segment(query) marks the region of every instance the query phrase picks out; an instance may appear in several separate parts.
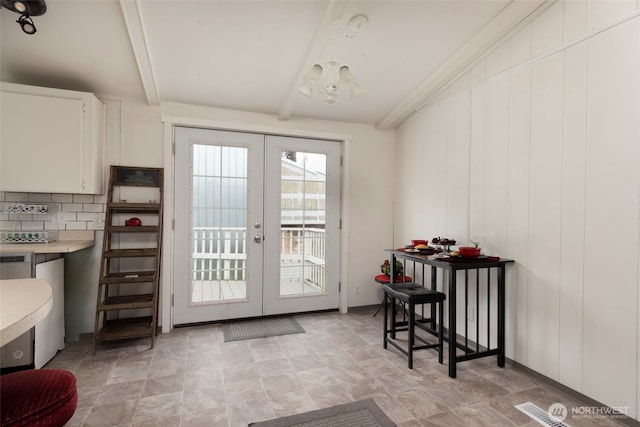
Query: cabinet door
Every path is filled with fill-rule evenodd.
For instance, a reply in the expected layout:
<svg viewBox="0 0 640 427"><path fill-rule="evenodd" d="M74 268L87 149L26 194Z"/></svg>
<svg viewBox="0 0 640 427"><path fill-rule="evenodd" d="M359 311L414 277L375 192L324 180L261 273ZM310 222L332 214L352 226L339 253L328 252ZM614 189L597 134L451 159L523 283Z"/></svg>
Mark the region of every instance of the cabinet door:
<svg viewBox="0 0 640 427"><path fill-rule="evenodd" d="M36 368L40 368L55 356L58 350L64 349L65 324L64 315L64 258L42 263L36 265L36 278L44 280L51 285L53 302L51 310L48 315L35 326L35 333L34 362Z"/></svg>
<svg viewBox="0 0 640 427"><path fill-rule="evenodd" d="M83 99L47 97L39 95L8 92L2 92L0 115L1 131L0 142L0 190L29 192L84 193L84 152Z"/></svg>
<svg viewBox="0 0 640 427"><path fill-rule="evenodd" d="M11 191L59 193L102 193L102 147L104 112L103 105L92 95L86 93L22 86L14 91L4 90L0 96L1 105L0 112L0 191ZM45 91L55 91L50 97Z"/></svg>

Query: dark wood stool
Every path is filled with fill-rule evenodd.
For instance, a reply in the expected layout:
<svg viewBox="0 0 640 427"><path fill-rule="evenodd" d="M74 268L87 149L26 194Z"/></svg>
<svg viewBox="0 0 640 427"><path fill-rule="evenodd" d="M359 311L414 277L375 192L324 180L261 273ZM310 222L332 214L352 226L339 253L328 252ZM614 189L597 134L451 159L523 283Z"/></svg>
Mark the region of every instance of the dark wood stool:
<svg viewBox="0 0 640 427"><path fill-rule="evenodd" d="M385 293L384 302L384 339L383 346L386 350L388 342L389 343L408 356L408 368L413 369L413 351L422 349L437 348L439 363L443 364L443 303L446 298L444 293L438 292L413 283L389 283L382 286ZM434 318L415 320L415 306L425 304L436 304L438 313L437 332L435 330L436 325ZM398 322L396 318L396 300L406 304L409 317L408 321ZM415 334L415 327L417 327L429 333L437 335L438 339L437 344L431 344L421 337ZM408 344L406 350L395 341L397 331L408 331ZM423 345L415 345L416 340L422 341ZM426 327L424 323L431 323L431 329ZM391 305L391 311L388 307L389 301Z"/></svg>
<svg viewBox="0 0 640 427"><path fill-rule="evenodd" d="M390 276L385 274L382 274L375 276L374 281L381 285L388 284L391 282ZM394 280L394 283L405 283L412 282L412 278L409 276L397 275ZM376 317L376 316L382 308L384 304L384 298L377 310L372 317Z"/></svg>

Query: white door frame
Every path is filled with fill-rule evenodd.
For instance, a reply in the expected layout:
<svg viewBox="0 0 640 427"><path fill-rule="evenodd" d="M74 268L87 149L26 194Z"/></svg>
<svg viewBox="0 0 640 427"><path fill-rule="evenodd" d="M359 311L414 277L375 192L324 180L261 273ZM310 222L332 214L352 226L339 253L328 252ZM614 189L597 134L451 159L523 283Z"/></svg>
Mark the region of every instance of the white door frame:
<svg viewBox="0 0 640 427"><path fill-rule="evenodd" d="M344 237L348 235L349 217L349 183L348 176L345 172L348 168L350 160L351 135L282 127L223 122L205 119L198 119L169 115L161 115L161 121L164 125L164 148L163 152L164 164L164 208L163 239L160 314L163 333L169 333L173 325L173 311L171 303L173 292L173 234L174 206L174 175L173 130L174 126L190 126L220 130L262 133L295 137L324 139L342 142L342 150L343 164L341 182L341 215L342 225L340 241L340 265L340 282L346 285L348 274L348 240ZM340 292L339 303L339 309L341 313L346 313L348 309L348 291L345 286Z"/></svg>
<svg viewBox="0 0 640 427"><path fill-rule="evenodd" d="M254 231L251 224L263 222L263 189L265 136L256 133L234 132L176 126L174 134L180 132L176 142L174 162L180 162L174 169L174 184L181 192L174 196L174 219L173 223L174 243L172 249L182 254L189 253L188 257L174 258L174 283L179 279L188 282L188 286L181 285L173 288L173 315L174 323L186 324L243 317L254 317L262 314L263 298L263 243L255 243L249 235ZM243 243L243 252L246 257L243 263L245 299L225 299L216 302L208 300L201 304L193 303L192 286L195 282L193 275L193 211L193 194L194 155L193 150L196 145L214 147L231 147L246 152L246 187L244 212L246 223L246 239ZM228 278L236 282L241 288L243 283L236 278Z"/></svg>

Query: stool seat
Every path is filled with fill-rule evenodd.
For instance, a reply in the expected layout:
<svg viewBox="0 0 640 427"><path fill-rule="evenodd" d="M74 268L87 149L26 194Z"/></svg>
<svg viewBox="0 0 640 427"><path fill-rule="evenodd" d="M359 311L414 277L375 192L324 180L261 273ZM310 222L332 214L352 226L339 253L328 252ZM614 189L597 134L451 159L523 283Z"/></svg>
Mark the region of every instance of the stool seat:
<svg viewBox="0 0 640 427"><path fill-rule="evenodd" d="M383 347L387 349L387 343L393 346L408 356L408 368L413 369L413 352L417 350L435 348L438 352L438 362L443 364L443 301L447 298L445 294L419 285L415 283L389 283L381 285L384 292L384 308ZM426 303L432 306L432 314L430 319L424 318L424 311L422 320L416 320L415 306L420 305L424 306ZM401 322L396 319L396 300L406 305L409 319ZM423 338L415 333L416 327L437 336L437 343L433 344L428 342ZM406 349L400 345L395 338L398 331L407 331L408 336ZM431 323L431 329L426 328L422 323ZM438 311L437 332L435 315ZM420 341L424 345L415 345L416 340ZM390 311L388 301L392 307Z"/></svg>
<svg viewBox="0 0 640 427"><path fill-rule="evenodd" d="M384 284L382 289L392 297L406 303L421 304L445 301L445 294L413 283L399 284Z"/></svg>
<svg viewBox="0 0 640 427"><path fill-rule="evenodd" d="M1 414L0 423L3 427L20 426L40 427L49 426L63 426L73 415L76 409L78 396L75 377L71 372L57 369L37 369L17 372L0 376L0 409Z"/></svg>

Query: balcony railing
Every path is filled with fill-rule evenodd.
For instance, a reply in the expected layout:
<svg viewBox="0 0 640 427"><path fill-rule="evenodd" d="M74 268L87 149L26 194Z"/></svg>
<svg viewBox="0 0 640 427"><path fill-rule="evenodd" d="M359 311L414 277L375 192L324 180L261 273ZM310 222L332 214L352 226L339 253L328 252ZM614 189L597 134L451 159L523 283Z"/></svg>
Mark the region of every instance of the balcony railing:
<svg viewBox="0 0 640 427"><path fill-rule="evenodd" d="M243 282L246 277L246 250L247 234L245 228L221 228L193 227L193 267L192 280L197 281L218 281ZM280 232L280 277L281 287L289 283L303 284L313 287L317 292L323 293L326 289L325 264L326 242L324 229L316 228L282 228Z"/></svg>
<svg viewBox="0 0 640 427"><path fill-rule="evenodd" d="M223 280L244 281L246 256L245 248L246 240L246 228L223 228L193 227L193 280L208 280L212 281Z"/></svg>

